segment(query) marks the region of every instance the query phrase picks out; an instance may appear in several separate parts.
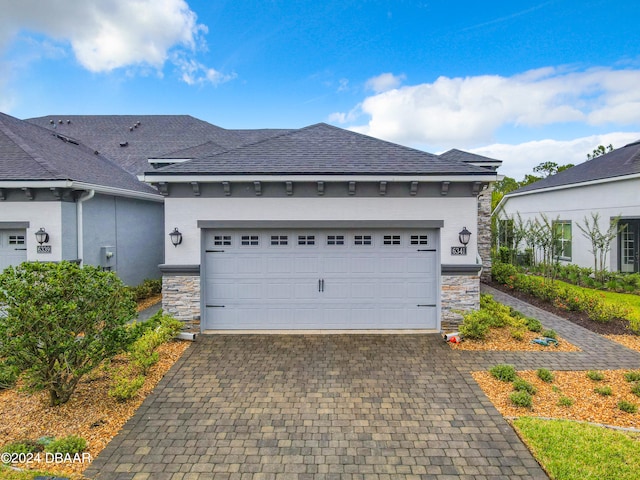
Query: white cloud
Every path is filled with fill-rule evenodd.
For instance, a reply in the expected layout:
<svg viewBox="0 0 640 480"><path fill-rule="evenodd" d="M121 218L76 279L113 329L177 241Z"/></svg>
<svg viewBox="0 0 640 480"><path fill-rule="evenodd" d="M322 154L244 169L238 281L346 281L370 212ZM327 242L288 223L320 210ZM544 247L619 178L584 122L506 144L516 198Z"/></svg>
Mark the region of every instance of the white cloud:
<svg viewBox="0 0 640 480"><path fill-rule="evenodd" d="M640 126L640 70L632 69L595 68L579 72L565 67L547 67L512 76L485 75L461 78L440 77L432 83L401 87L375 94L364 99L359 108L360 116L369 116L368 123L350 127L355 131L401 143L446 148L452 145L463 148L493 141L497 131L505 126L522 128L576 122L592 125L613 125ZM385 82L371 84L376 86L382 88ZM385 73L375 79L387 78ZM340 118L339 111L333 117Z"/></svg>
<svg viewBox="0 0 640 480"><path fill-rule="evenodd" d="M48 0L44 2L37 0L0 0L3 12L0 21L0 49L5 49L17 35L42 34L70 47L79 63L90 72L106 72L125 67L139 67L143 70L150 68L161 69L166 62L176 58L170 52L178 50L184 55L194 55L196 50L203 46L203 36L207 31L207 26L197 23L197 17L184 0ZM201 66L202 77L213 83L220 83L216 70Z"/></svg>
<svg viewBox="0 0 640 480"><path fill-rule="evenodd" d="M535 166L547 161L551 161L561 165L582 163L587 160L586 155L591 152L599 145L607 146L611 144L615 149L640 139L640 131L634 132L616 132L598 135L594 135L563 141L548 139L527 142L519 144L494 144L472 149L468 151L492 158L503 160L503 165L499 168L499 173L520 180L527 174L532 174Z"/></svg>
<svg viewBox="0 0 640 480"><path fill-rule="evenodd" d="M182 80L189 85L201 85L207 83L217 85L231 80L235 78L235 74L229 75L224 74L212 68L207 67L193 59L186 59L178 58L173 61L181 71L182 75Z"/></svg>
<svg viewBox="0 0 640 480"><path fill-rule="evenodd" d="M396 76L391 73L384 73L374 77L368 79L365 84L365 88L373 91L376 93L381 93L398 87L402 82L405 78L405 75L400 75Z"/></svg>

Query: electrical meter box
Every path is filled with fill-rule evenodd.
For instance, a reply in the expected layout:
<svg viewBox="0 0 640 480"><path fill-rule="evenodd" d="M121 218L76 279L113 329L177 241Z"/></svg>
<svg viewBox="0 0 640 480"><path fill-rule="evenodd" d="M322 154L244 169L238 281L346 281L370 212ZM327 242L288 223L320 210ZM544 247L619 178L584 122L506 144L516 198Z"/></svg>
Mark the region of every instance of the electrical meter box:
<svg viewBox="0 0 640 480"><path fill-rule="evenodd" d="M112 246L104 246L100 248L100 265L104 270L111 271L115 271L117 262L116 261L116 248Z"/></svg>

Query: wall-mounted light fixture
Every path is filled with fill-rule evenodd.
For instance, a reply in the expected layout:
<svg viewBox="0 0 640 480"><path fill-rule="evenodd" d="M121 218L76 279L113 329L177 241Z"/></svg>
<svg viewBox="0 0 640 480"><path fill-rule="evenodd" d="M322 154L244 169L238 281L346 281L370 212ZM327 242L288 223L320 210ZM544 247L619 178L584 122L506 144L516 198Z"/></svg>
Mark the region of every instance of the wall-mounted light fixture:
<svg viewBox="0 0 640 480"><path fill-rule="evenodd" d="M459 232L459 240L461 244L466 246L469 242L470 240L471 232L466 229L466 227L463 227L462 231Z"/></svg>
<svg viewBox="0 0 640 480"><path fill-rule="evenodd" d="M49 241L49 235L42 226L35 234L37 242L41 245Z"/></svg>
<svg viewBox="0 0 640 480"><path fill-rule="evenodd" d="M182 243L182 233L179 231L177 227L175 227L173 232L169 233L169 234L172 244L176 247Z"/></svg>

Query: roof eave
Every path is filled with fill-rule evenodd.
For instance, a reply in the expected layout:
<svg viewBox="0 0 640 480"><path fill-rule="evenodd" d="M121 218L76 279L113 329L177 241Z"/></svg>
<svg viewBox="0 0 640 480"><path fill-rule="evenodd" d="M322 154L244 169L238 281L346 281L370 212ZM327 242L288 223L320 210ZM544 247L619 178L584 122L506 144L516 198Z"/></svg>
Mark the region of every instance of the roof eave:
<svg viewBox="0 0 640 480"><path fill-rule="evenodd" d="M347 181L365 182L388 181L398 181L439 182L443 181L462 182L476 181L481 182L492 182L497 180L496 173L479 172L459 174L414 174L385 173L375 174L286 174L278 173L274 174L256 173L210 174L169 174L165 172L147 172L138 176L139 180L150 183L220 182L224 181L233 182L260 181L268 182L287 181L300 182L319 181L336 182Z"/></svg>

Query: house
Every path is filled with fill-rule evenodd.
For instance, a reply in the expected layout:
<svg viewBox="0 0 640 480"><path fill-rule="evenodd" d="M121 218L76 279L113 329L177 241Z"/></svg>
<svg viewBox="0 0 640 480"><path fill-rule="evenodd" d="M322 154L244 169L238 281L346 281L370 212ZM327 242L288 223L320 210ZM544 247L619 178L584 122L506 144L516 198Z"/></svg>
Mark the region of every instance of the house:
<svg viewBox="0 0 640 480"><path fill-rule="evenodd" d="M537 218L541 219L542 214L555 223L560 238L561 250L558 260L562 263L571 263L586 267L593 267L594 262L590 240L585 237L578 226L585 227L585 218L591 219L592 213L600 216L600 229L606 231L611 220L619 217L618 224L622 229L612 244L607 266L611 271L640 272L640 140L514 191L505 196L496 208L494 215L504 226L519 215L524 222Z"/></svg>
<svg viewBox="0 0 640 480"><path fill-rule="evenodd" d="M200 331L347 330L439 330L458 321L457 311L478 308L480 273L478 238L489 234L478 230L478 197L496 177L496 161L487 166L480 157L455 158L456 152L438 156L319 123L305 128L279 131L228 131L240 144L228 149L223 138L148 159L155 168L138 177L154 186L165 198L165 261L160 267L163 274L163 308Z"/></svg>
<svg viewBox="0 0 640 480"><path fill-rule="evenodd" d="M115 270L125 283L132 285L140 283L143 279L161 276L157 265L163 262L163 197L153 188L141 182L115 162L58 129L49 129L0 113L0 269L26 261L69 261L100 266L107 270Z"/></svg>

